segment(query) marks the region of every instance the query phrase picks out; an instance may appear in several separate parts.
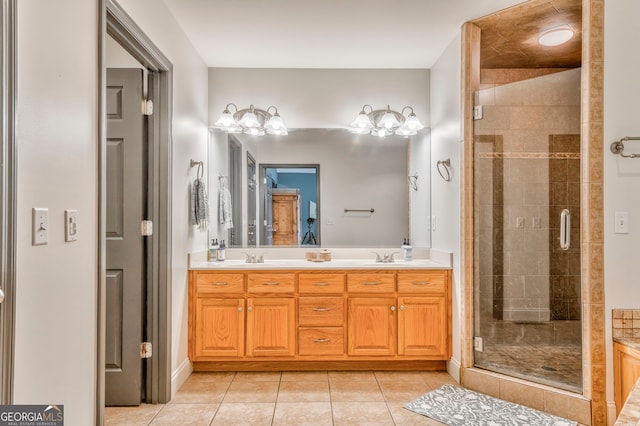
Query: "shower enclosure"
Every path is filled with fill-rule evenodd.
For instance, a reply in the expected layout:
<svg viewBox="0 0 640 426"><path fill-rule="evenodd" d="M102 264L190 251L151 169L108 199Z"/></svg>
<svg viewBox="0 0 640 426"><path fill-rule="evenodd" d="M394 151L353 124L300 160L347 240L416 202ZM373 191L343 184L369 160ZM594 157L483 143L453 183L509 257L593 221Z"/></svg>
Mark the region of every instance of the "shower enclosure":
<svg viewBox="0 0 640 426"><path fill-rule="evenodd" d="M475 93L474 154L474 304L475 366L500 373L576 392L582 392L580 216L580 68L517 82L485 88Z"/></svg>

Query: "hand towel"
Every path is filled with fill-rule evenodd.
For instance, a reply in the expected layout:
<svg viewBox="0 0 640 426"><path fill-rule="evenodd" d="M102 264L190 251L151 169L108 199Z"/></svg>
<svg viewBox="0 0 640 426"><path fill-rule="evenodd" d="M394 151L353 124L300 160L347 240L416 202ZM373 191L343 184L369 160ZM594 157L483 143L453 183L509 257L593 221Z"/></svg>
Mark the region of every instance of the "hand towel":
<svg viewBox="0 0 640 426"><path fill-rule="evenodd" d="M191 192L190 223L202 230L208 229L209 212L208 203L208 198L205 184L202 179L197 178L193 181Z"/></svg>
<svg viewBox="0 0 640 426"><path fill-rule="evenodd" d="M227 187L227 183L225 178L220 179L219 200L219 221L224 229L229 229L233 228L232 215L232 206L231 193Z"/></svg>

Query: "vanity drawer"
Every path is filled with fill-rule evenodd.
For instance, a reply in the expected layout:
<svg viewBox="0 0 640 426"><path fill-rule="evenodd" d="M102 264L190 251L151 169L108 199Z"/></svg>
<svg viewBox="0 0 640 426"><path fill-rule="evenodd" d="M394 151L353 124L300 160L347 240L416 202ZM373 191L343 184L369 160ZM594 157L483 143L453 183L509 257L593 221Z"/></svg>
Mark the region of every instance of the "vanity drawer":
<svg viewBox="0 0 640 426"><path fill-rule="evenodd" d="M244 274L240 273L198 273L196 280L196 290L198 294L217 293L240 293L244 292Z"/></svg>
<svg viewBox="0 0 640 426"><path fill-rule="evenodd" d="M247 276L248 282L247 291L250 293L293 293L295 288L295 273L249 273Z"/></svg>
<svg viewBox="0 0 640 426"><path fill-rule="evenodd" d="M349 292L384 293L395 292L395 273L390 272L388 273L351 273L347 274L347 287Z"/></svg>
<svg viewBox="0 0 640 426"><path fill-rule="evenodd" d="M300 297L298 300L298 311L299 325L304 326L342 326L344 323L344 310L345 302L342 297Z"/></svg>
<svg viewBox="0 0 640 426"><path fill-rule="evenodd" d="M330 293L343 293L344 289L345 273L301 273L299 276L299 293L315 293L319 294Z"/></svg>
<svg viewBox="0 0 640 426"><path fill-rule="evenodd" d="M444 294L446 290L447 279L446 277L447 273L443 270L436 270L432 271L424 271L413 273L398 273L398 292L403 293L417 293L440 294Z"/></svg>
<svg viewBox="0 0 640 426"><path fill-rule="evenodd" d="M314 328L299 328L298 335L299 355L345 355L345 350L344 327L316 327Z"/></svg>

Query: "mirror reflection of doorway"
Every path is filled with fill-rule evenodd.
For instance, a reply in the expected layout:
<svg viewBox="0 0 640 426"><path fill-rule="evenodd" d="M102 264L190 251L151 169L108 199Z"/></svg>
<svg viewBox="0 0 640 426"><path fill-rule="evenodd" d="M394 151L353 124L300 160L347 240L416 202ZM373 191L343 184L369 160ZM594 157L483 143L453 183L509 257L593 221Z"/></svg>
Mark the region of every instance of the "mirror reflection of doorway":
<svg viewBox="0 0 640 426"><path fill-rule="evenodd" d="M320 238L319 215L320 211L319 188L319 165L273 164L262 164L260 168L262 189L260 193L262 222L261 231L261 245L297 246L302 245L320 245Z"/></svg>
<svg viewBox="0 0 640 426"><path fill-rule="evenodd" d="M229 140L229 190L231 191L232 217L232 223L235 225L229 229L227 247L242 247L242 233L241 229L242 219L242 147L239 141L231 134Z"/></svg>
<svg viewBox="0 0 640 426"><path fill-rule="evenodd" d="M247 247L255 247L257 244L256 234L257 230L256 211L256 190L257 186L256 165L255 159L247 152L247 204L248 208L247 215Z"/></svg>

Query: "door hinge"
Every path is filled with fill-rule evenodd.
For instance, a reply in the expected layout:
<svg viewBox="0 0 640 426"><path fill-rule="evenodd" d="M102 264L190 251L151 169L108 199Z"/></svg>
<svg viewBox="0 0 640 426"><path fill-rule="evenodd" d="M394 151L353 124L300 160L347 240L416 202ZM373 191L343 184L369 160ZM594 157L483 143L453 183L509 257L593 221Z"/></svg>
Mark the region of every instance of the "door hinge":
<svg viewBox="0 0 640 426"><path fill-rule="evenodd" d="M144 236L152 236L153 234L153 222L149 220L143 220L141 223L141 235Z"/></svg>
<svg viewBox="0 0 640 426"><path fill-rule="evenodd" d="M152 343L150 342L142 342L140 345L140 357L143 358L151 358L152 356Z"/></svg>
<svg viewBox="0 0 640 426"><path fill-rule="evenodd" d="M143 115L148 116L154 115L153 114L153 101L149 100L143 100L142 107L142 109Z"/></svg>
<svg viewBox="0 0 640 426"><path fill-rule="evenodd" d="M483 338L481 337L476 336L475 338L474 336L474 351L483 352Z"/></svg>

